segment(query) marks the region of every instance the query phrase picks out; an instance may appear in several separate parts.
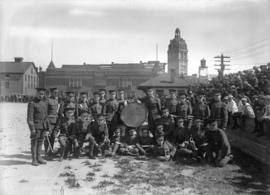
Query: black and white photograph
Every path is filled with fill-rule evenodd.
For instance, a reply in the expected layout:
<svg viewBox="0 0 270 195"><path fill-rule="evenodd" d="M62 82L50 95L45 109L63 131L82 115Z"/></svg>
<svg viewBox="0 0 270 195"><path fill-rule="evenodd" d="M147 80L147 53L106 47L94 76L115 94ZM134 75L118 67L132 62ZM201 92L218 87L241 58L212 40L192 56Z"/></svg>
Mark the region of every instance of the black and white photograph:
<svg viewBox="0 0 270 195"><path fill-rule="evenodd" d="M270 0L4 0L0 0L0 195L266 195L270 195Z"/></svg>

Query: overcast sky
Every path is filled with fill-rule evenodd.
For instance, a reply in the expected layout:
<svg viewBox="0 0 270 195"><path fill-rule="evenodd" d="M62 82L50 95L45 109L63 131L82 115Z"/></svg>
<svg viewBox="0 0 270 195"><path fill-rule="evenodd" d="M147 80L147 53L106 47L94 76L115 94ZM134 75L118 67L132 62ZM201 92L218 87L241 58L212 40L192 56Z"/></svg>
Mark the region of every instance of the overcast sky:
<svg viewBox="0 0 270 195"><path fill-rule="evenodd" d="M13 60L13 56L22 56L27 61L32 61L38 66L47 67L50 61L52 39L54 43L53 60L58 68L65 64L81 64L85 62L90 64L109 63L122 63L155 60L156 56L155 48L158 43L159 52L158 59L163 62L167 62L167 51L169 42L174 36L175 28L180 27L182 38L186 40L189 52L189 74L196 73L201 59L206 58L210 73L215 72L213 66L214 62L213 57L222 53L232 56L231 63L231 72L246 69L258 64L270 62L270 0L264 0L146 0L36 0L10 0L0 2L0 60Z"/></svg>

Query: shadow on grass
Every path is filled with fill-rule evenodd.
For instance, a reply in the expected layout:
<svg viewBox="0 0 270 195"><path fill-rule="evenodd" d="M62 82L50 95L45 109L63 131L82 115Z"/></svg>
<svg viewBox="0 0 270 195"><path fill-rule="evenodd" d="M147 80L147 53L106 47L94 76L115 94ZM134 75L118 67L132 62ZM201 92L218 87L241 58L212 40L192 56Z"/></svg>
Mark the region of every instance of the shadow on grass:
<svg viewBox="0 0 270 195"><path fill-rule="evenodd" d="M5 166L20 165L30 165L31 163L26 161L16 160L0 160L0 166Z"/></svg>
<svg viewBox="0 0 270 195"><path fill-rule="evenodd" d="M12 158L23 159L30 160L31 159L31 155L19 154L14 154L10 155L0 155L0 157L7 158Z"/></svg>
<svg viewBox="0 0 270 195"><path fill-rule="evenodd" d="M233 153L235 157L234 159L235 163L242 169L234 171L240 175L232 178L227 178L230 184L235 186L238 188L237 192L244 192L249 191L253 194L270 194L270 166L265 165L248 155L243 153L240 151L234 148Z"/></svg>

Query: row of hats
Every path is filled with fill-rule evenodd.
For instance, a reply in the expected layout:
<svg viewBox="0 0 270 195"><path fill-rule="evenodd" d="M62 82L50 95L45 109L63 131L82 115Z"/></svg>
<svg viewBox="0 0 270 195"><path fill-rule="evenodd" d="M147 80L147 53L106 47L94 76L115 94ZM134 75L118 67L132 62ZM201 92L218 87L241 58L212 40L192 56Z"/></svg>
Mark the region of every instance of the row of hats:
<svg viewBox="0 0 270 195"><path fill-rule="evenodd" d="M106 90L104 89L98 89L100 90L93 93L96 94L106 93ZM38 91L46 91L46 89L41 87L35 89ZM67 95L74 94L76 93L73 91L67 91L66 93ZM119 94L120 93L124 93L126 91L123 89L118 89ZM116 90L114 89L110 89L112 90L108 90L110 94L111 93L116 92ZM80 92L80 95L88 95L88 92ZM57 90L57 88L50 88L50 92L51 91Z"/></svg>

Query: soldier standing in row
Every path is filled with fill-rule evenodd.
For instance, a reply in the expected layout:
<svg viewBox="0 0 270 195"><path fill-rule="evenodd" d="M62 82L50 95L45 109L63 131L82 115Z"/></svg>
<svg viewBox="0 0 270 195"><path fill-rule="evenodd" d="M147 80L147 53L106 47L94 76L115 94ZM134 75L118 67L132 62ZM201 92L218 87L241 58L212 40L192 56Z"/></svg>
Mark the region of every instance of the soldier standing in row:
<svg viewBox="0 0 270 195"><path fill-rule="evenodd" d="M59 106L58 98L58 94L59 92L57 88L51 88L50 90L51 94L50 99L49 97L47 101L48 103L48 115L49 125L50 135L47 137L45 137L44 147L45 149L45 156L47 160L52 160L53 156L53 151L55 137L54 136L54 132L56 124L58 117L58 113L60 105ZM49 147L50 151L48 153L48 149Z"/></svg>
<svg viewBox="0 0 270 195"><path fill-rule="evenodd" d="M103 114L104 114L104 107L100 102L100 96L99 92L94 92L94 101L90 108L90 112L95 121L97 120L97 116Z"/></svg>
<svg viewBox="0 0 270 195"><path fill-rule="evenodd" d="M176 90L172 89L168 90L170 91L171 98L168 100L166 108L167 107L169 109L169 113L173 115L177 115L177 108L176 110L178 102L176 92Z"/></svg>
<svg viewBox="0 0 270 195"><path fill-rule="evenodd" d="M148 118L149 130L150 130L152 134L154 134L156 125L155 122L155 121L161 117L161 103L159 98L155 97L154 92L152 88L148 88L147 91L147 96L140 100L145 104L145 105L148 110Z"/></svg>
<svg viewBox="0 0 270 195"><path fill-rule="evenodd" d="M119 104L116 98L116 91L114 90L110 90L110 99L106 102L105 107L106 119L109 131L109 136L111 139L113 135L113 131L116 129L117 123L117 113L119 105Z"/></svg>
<svg viewBox="0 0 270 195"><path fill-rule="evenodd" d="M218 124L218 127L224 130L226 129L228 120L228 113L226 108L226 104L225 103L221 101L221 94L220 92L216 92L214 95L214 102L211 106L210 113L211 111L211 118L217 120Z"/></svg>
<svg viewBox="0 0 270 195"><path fill-rule="evenodd" d="M48 127L47 112L48 105L46 101L45 100L45 91L47 91L43 88L36 88L37 92L37 94L35 98L28 104L27 115L27 122L30 130L31 148L32 160L32 164L33 166L37 166L40 164L46 164L46 161L42 159L41 154L41 153L44 137L49 135Z"/></svg>
<svg viewBox="0 0 270 195"><path fill-rule="evenodd" d="M210 109L207 103L206 102L204 94L200 93L202 94L198 94L197 101L197 105L196 103L194 107L193 108L193 115L195 118L203 120L205 123L206 121L206 120L210 118Z"/></svg>
<svg viewBox="0 0 270 195"><path fill-rule="evenodd" d="M77 113L76 112L76 108L77 106L75 100L75 93L73 91L69 91L67 92L66 93L66 101L61 104L59 111L59 115L60 117L64 117L64 110L67 108L73 108L75 111L75 117Z"/></svg>
<svg viewBox="0 0 270 195"><path fill-rule="evenodd" d="M85 111L89 112L89 108L88 97L88 93L86 92L81 92L80 95L80 100L78 106L78 116L80 116L83 111Z"/></svg>
<svg viewBox="0 0 270 195"><path fill-rule="evenodd" d="M106 102L107 102L106 95L106 90L104 89L99 89L100 100L100 104L103 106L105 106Z"/></svg>
<svg viewBox="0 0 270 195"><path fill-rule="evenodd" d="M186 95L187 94L181 94L179 100L180 100L178 104L177 103L176 113L177 111L177 116L184 119L185 127L187 128L191 128L192 122L192 120L190 120L189 116L193 115L192 114L192 108L190 102L187 100Z"/></svg>

